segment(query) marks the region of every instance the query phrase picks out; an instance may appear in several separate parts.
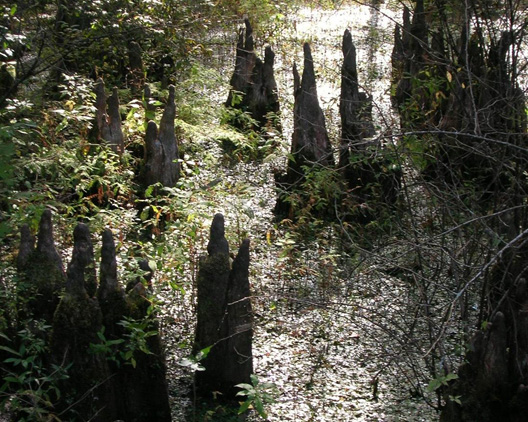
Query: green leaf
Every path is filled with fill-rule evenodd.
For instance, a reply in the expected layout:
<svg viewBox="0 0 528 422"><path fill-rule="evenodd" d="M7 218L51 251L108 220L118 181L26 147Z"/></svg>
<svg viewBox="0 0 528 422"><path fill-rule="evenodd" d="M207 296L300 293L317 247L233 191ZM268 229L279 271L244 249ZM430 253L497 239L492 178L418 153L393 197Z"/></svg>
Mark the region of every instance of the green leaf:
<svg viewBox="0 0 528 422"><path fill-rule="evenodd" d="M60 132L65 129L68 125L68 120L69 119L65 118L57 125L56 130L58 132Z"/></svg>
<svg viewBox="0 0 528 422"><path fill-rule="evenodd" d="M254 389L252 385L245 383L240 383L242 384L238 384L234 386L237 387L241 389L249 391ZM241 393L245 393L241 391L242 392L237 393L238 396Z"/></svg>
<svg viewBox="0 0 528 422"><path fill-rule="evenodd" d="M255 409L256 411L257 409L258 414L265 419L267 419L267 414L264 409L262 401L261 402L260 398L256 397L253 404Z"/></svg>
<svg viewBox="0 0 528 422"><path fill-rule="evenodd" d="M107 341L107 345L111 346L113 345L117 345L125 342L125 340L123 339L115 339L117 340L113 340Z"/></svg>
<svg viewBox="0 0 528 422"><path fill-rule="evenodd" d="M251 405L251 401L249 400L247 400L241 404L239 409L238 412L239 415L247 411Z"/></svg>
<svg viewBox="0 0 528 422"><path fill-rule="evenodd" d="M457 379L459 378L457 374L453 373L450 373L446 375L445 380L446 382L452 380Z"/></svg>
<svg viewBox="0 0 528 422"><path fill-rule="evenodd" d="M3 350L8 352L9 353L13 354L17 356L21 356L18 352L13 349L6 346L0 346L0 350Z"/></svg>
<svg viewBox="0 0 528 422"><path fill-rule="evenodd" d="M206 358L210 351L213 346L212 345L200 350L196 356L196 360L199 361L200 361Z"/></svg>
<svg viewBox="0 0 528 422"><path fill-rule="evenodd" d="M430 381L427 387L427 391L430 392L432 392L438 389L441 385L441 381L438 379L434 379Z"/></svg>

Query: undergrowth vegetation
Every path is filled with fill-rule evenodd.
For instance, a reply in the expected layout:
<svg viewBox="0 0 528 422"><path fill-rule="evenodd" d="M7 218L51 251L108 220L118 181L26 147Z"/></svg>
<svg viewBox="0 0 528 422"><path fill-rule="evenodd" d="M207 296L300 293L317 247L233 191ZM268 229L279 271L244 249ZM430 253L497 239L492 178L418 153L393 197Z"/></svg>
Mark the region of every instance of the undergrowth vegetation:
<svg viewBox="0 0 528 422"><path fill-rule="evenodd" d="M0 354L0 412L27 421L62 420L52 410L61 393L58 382L68 376L68 366L51 366L46 360L48 327L28 314L28 298L15 273L20 226L26 223L35 234L43 209L53 209L57 246L66 260L74 225L82 220L95 235L110 227L116 238L120 279L126 283L143 274L137 260L145 258L155 273L150 303L157 316L167 359L173 420L233 420L253 409L248 419L278 421L323 420L408 421L433 420L446 403L446 388L455 378L476 329L487 324L488 290L482 279L504 249L524 231L527 173L513 159L504 164L511 191L482 188L479 177L463 177L462 170L453 171L452 180L438 177L437 158L445 140L429 127L402 132L386 101L377 103L376 126L381 148L372 154L378 176L361 188L347 184L336 169L307 165L302 183L285 198L294 211L280 220L271 214L278 194L273 175L285 169L291 135L292 63L300 60L302 40L312 39L323 101L336 150L338 143L336 76L341 58L337 44L345 27L327 25L316 34L308 31L332 18L357 30L360 67L372 70L364 84L370 88L386 82L384 94L391 88L385 77L394 22L400 19L392 2L382 8L334 1L137 1L80 1L76 11L67 11L67 3L43 1L2 7L0 22L0 77L11 81L0 85ZM196 280L200 256L206 251L210 219L220 211L226 218L226 237L233 248L248 236L252 241L250 273L255 320L255 376L250 384L240 385L240 407L229 408L220 400L205 407L193 394L192 374L199 366L199 357L191 355L195 320ZM255 132L251 115L223 107L228 92L238 26L248 13L254 24L258 49L268 43L277 47L277 71L284 134ZM176 135L179 142L181 174L175 187L141 186L137 179L144 159L144 136L148 120L160 121L170 82L176 86ZM119 88L125 152L119 155L94 137L95 111L94 79L98 75ZM122 320L127 335L121 340L108 340L102 331L92 350L121 365L135 365L135 351L149 352L145 342L155 330L144 321ZM132 39L141 42L145 74L151 93L150 103L126 76L127 43ZM445 105L442 90L450 76L432 75L412 81L437 101L434 111ZM383 175L402 174L397 198L378 200L386 188ZM419 98L410 98L405 109L415 121L424 119ZM364 63L376 47L384 58ZM352 156L350 166L362 165L364 155ZM372 27L374 18L388 20L387 27ZM235 120L248 130L236 130L227 124ZM369 16L370 21L351 18L351 14Z"/></svg>

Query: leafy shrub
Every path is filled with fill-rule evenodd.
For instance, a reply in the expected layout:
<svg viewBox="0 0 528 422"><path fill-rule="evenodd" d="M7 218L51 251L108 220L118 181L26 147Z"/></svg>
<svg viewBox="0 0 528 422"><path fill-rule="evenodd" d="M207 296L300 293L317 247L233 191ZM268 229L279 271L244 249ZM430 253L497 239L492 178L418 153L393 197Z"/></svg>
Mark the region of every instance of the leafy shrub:
<svg viewBox="0 0 528 422"><path fill-rule="evenodd" d="M0 350L6 352L9 357L4 360L3 370L4 374L2 378L3 384L0 388L0 408L16 417L17 421L40 421L59 420L53 412L53 406L61 397L61 392L58 386L59 381L67 379L69 366L62 366L47 363L47 357L49 352L46 339L50 327L39 321L28 321L23 329L19 331L15 339L11 339L4 334L0 334L5 343L11 346L1 345Z"/></svg>

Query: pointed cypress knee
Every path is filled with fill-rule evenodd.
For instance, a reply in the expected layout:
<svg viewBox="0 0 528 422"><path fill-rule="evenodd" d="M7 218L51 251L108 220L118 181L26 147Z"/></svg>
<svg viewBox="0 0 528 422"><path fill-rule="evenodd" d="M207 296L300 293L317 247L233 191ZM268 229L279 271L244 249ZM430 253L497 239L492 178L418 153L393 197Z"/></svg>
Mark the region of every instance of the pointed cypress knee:
<svg viewBox="0 0 528 422"><path fill-rule="evenodd" d="M98 78L94 86L94 92L96 96L95 104L96 110L96 121L97 139L102 140L105 125L107 125L107 115L106 111L107 103L107 99L104 82L102 78Z"/></svg>
<svg viewBox="0 0 528 422"><path fill-rule="evenodd" d="M236 54L235 69L230 81L231 89L229 93L228 98L225 104L228 107L234 106L234 97L241 94L243 95L247 94L251 81L251 77L255 64L256 56L253 50L253 31L250 23L248 19L245 19L245 28L241 28L239 32L239 36L237 44Z"/></svg>
<svg viewBox="0 0 528 422"><path fill-rule="evenodd" d="M225 399L234 399L237 391L234 385L250 382L250 376L253 372L252 348L253 320L249 284L249 240L243 240L231 269L229 262L229 247L224 235L224 219L222 214L216 214L213 220L208 248L208 256L201 259L198 280L197 327L194 348L194 353L210 347L207 357L202 361L205 371L196 371L195 378L200 395L209 396L216 391L220 391Z"/></svg>
<svg viewBox="0 0 528 422"><path fill-rule="evenodd" d="M144 84L143 98L143 102L145 109L145 119L147 123L154 118L155 114L156 106L152 103L151 98L151 92L150 88L148 84Z"/></svg>
<svg viewBox="0 0 528 422"><path fill-rule="evenodd" d="M108 108L108 135L104 138L109 144L114 151L120 154L124 153L124 136L122 131L121 118L119 110L119 100L117 87L113 87L112 94L107 100Z"/></svg>
<svg viewBox="0 0 528 422"><path fill-rule="evenodd" d="M136 422L170 422L165 359L159 333L146 338L146 345L149 351L148 355L140 350L134 350L133 355L135 366L130 365L130 361L121 362L119 365L111 364L112 382L116 391L120 393L116 400L115 405L119 413L119 419L128 420ZM110 340L116 340L123 339L129 341L127 335L130 334L122 324L122 321L131 318L137 321L147 321L148 325L144 331L158 331L158 324L152 315L147 316L147 310L150 305L147 291L142 284L138 284L127 297L117 277L116 253L113 236L110 230L105 230L102 236L103 242L101 254L100 283L97 295L102 312L105 329L105 339Z"/></svg>
<svg viewBox="0 0 528 422"><path fill-rule="evenodd" d="M234 397L237 391L234 386L240 383L251 383L250 377L253 372L252 345L253 329L253 316L251 302L251 296L249 284L249 265L250 261L249 246L251 242L247 239L242 242L232 266L227 294L227 337L224 380L227 386L231 386L227 395Z"/></svg>
<svg viewBox="0 0 528 422"><path fill-rule="evenodd" d="M28 308L33 314L34 319L43 319L49 323L52 321L55 310L58 304L61 291L65 285L65 273L61 257L55 247L53 235L52 215L50 210L45 210L40 218L37 246L25 259L23 255L30 251L32 242L31 238L27 238L28 232L23 233L24 248L21 261L26 263L22 268L22 279L26 281L27 285L21 285L19 289L24 289L29 288L29 292L25 290L23 294L29 297Z"/></svg>
<svg viewBox="0 0 528 422"><path fill-rule="evenodd" d="M230 82L231 88L225 106L229 108L233 108L249 114L257 123L248 125L245 119L241 120L236 118L229 123L240 130L253 130L262 131L265 138L281 132L280 114L280 107L278 99L277 86L274 76L273 66L274 62L274 54L270 46L266 47L264 61L257 57L254 51L253 32L249 20L245 19L245 29L241 28L237 45L235 69Z"/></svg>
<svg viewBox="0 0 528 422"><path fill-rule="evenodd" d="M61 299L53 318L51 342L50 347L52 359L57 365L71 364L68 372L69 378L61 381L61 391L68 391L67 398L79 404L70 410L67 400L59 402L59 409L64 412L66 417L74 417L69 412L74 412L82 418L101 422L111 420L117 417L116 398L116 393L113 382L109 382L111 374L106 358L103 354L90 353L91 344L98 344L100 340L98 334L103 327L102 312L96 299L88 296L85 285L85 280L94 275L93 260L93 251L88 228L83 224L79 224L74 231L74 247L72 257L67 272L66 291Z"/></svg>
<svg viewBox="0 0 528 422"><path fill-rule="evenodd" d="M175 134L175 124L174 124L176 112L175 99L175 87L171 84L169 87L169 96L160 122L159 133L159 140L162 146L163 153L162 172L160 181L164 187L174 187L179 178L178 149L177 140Z"/></svg>
<svg viewBox="0 0 528 422"><path fill-rule="evenodd" d="M124 291L118 280L115 244L111 230L107 229L102 233L102 242L99 287L97 293L97 298L102 311L104 324L106 330L105 334L107 338L113 340L122 337L123 333L123 327L117 324L122 320L129 315L128 307Z"/></svg>
<svg viewBox="0 0 528 422"><path fill-rule="evenodd" d="M144 82L144 68L142 58L142 53L140 45L135 41L131 41L128 45L129 73L127 76L130 85L133 91L139 91Z"/></svg>
<svg viewBox="0 0 528 422"><path fill-rule="evenodd" d="M103 79L99 78L95 84L96 106L97 140L106 142L111 147L114 152L121 154L124 152L124 136L122 130L120 113L119 112L119 101L117 87L113 88L111 96L107 98Z"/></svg>
<svg viewBox="0 0 528 422"><path fill-rule="evenodd" d="M159 132L155 122L149 120L145 136L146 155L140 178L145 188L152 184L159 183L167 187L174 187L179 178L179 166L178 161L179 155L174 123L176 114L175 97L175 89L172 84L169 88L169 97L160 122Z"/></svg>
<svg viewBox="0 0 528 422"><path fill-rule="evenodd" d="M126 298L127 306L127 315L134 320L148 323L144 330L157 333L146 338L146 347L150 353L146 353L141 350L135 350L133 356L135 363L135 368L129 364L123 366L118 374L122 389L125 393L124 401L125 415L122 419L137 422L171 422L171 412L169 402L165 357L159 332L159 326L154 314L148 314L147 310L151 305L149 298L150 293L143 283L139 282L129 291Z"/></svg>
<svg viewBox="0 0 528 422"><path fill-rule="evenodd" d="M349 164L349 156L352 151L356 152L365 148L364 138L374 135L374 130L371 113L372 107L372 102L370 97L359 89L356 56L356 51L350 31L347 29L344 34L343 38L342 49L344 58L341 70L341 82L340 111L342 128L339 163L339 167L343 167Z"/></svg>
<svg viewBox="0 0 528 422"><path fill-rule="evenodd" d="M200 350L211 347L207 357L201 362L205 368L205 371L198 371L195 375L195 381L201 395L206 396L215 391L224 391L226 387L223 381L223 367L225 363L225 339L227 335L227 325L225 317L227 290L229 282L230 267L229 254L229 248L225 235L223 214L215 214L210 231L210 240L207 248L208 255L200 259L197 283L197 321L193 354L197 354Z"/></svg>
<svg viewBox="0 0 528 422"><path fill-rule="evenodd" d="M326 127L324 114L319 104L312 56L309 44L304 43L304 67L302 77L300 77L295 62L293 67L294 85L294 128L291 145L291 159L289 159L286 176L276 175L276 183L281 192L276 204L274 212L277 216L286 216L290 219L294 217L294 210L288 199L292 189L299 186L305 179L304 166L312 167L317 166L329 167L334 165L334 158ZM299 191L301 196L305 193Z"/></svg>
<svg viewBox="0 0 528 422"><path fill-rule="evenodd" d="M153 121L149 121L147 127L145 135L146 158L142 168L140 177L142 184L145 188L156 183L161 182L163 169L163 147L158 137L158 131L156 123Z"/></svg>
<svg viewBox="0 0 528 422"><path fill-rule="evenodd" d="M94 297L97 289L97 284L94 254L92 240L91 242L89 227L80 222L74 229L74 246L72 254L72 260L68 269L66 287L67 291L76 290L82 287L89 297ZM70 285L73 281L74 285Z"/></svg>
<svg viewBox="0 0 528 422"><path fill-rule="evenodd" d="M269 121L269 117L267 118L271 126L282 133L282 129L280 121L280 106L277 88L277 84L274 75L274 68L273 70L275 54L269 45L265 49L265 56L263 70L263 78L264 89L266 96L266 113L273 113L275 120Z"/></svg>
<svg viewBox="0 0 528 422"><path fill-rule="evenodd" d="M323 112L318 101L314 67L311 51L309 44L305 43L303 48L304 50L304 68L300 85L295 94L294 115L294 131L292 141L292 153L295 157L295 163L288 163L298 172L301 166L306 164L310 165L316 162L324 166L333 165L334 161Z"/></svg>
<svg viewBox="0 0 528 422"><path fill-rule="evenodd" d="M30 256L34 252L35 248L35 237L31 233L28 225L24 224L20 229L20 242L19 251L17 257L17 271L20 273L25 269L29 261Z"/></svg>

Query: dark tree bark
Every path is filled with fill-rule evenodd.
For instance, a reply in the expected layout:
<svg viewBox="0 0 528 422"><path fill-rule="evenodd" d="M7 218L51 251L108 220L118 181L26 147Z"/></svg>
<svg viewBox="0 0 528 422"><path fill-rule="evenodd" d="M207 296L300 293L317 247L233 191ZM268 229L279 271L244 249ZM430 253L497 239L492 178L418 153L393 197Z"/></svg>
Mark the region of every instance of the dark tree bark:
<svg viewBox="0 0 528 422"><path fill-rule="evenodd" d="M97 283L94 253L89 228L84 224L80 223L75 227L73 235L74 237L74 246L72 254L72 261L68 269L66 285L66 290L72 292L82 286L83 290L87 293L89 297L94 297L97 289ZM81 279L76 279L81 276Z"/></svg>
<svg viewBox="0 0 528 422"><path fill-rule="evenodd" d="M234 120L229 123L241 130L263 130L265 138L271 132L281 132L280 116L280 107L273 67L275 55L270 46L266 47L264 62L256 56L254 49L253 32L249 20L245 19L245 29L240 30L237 46L235 70L230 81L231 87L225 106L247 112L257 123L256 127L247 127L245 121Z"/></svg>
<svg viewBox="0 0 528 422"><path fill-rule="evenodd" d="M301 81L295 62L293 67L294 85L294 129L291 147L291 157L288 161L287 175L276 175L276 184L282 192L278 197L274 212L279 216L293 217L293 210L287 198L291 191L293 186L300 185L305 179L303 166L311 167L315 165L326 167L334 165L334 158L326 127L324 115L318 101L314 67L309 43L304 43L304 67Z"/></svg>
<svg viewBox="0 0 528 422"><path fill-rule="evenodd" d="M342 168L348 165L351 151L356 152L363 151L367 145L363 142L364 138L374 135L374 127L372 123L372 100L368 97L366 93L360 91L359 86L356 59L356 51L350 31L347 29L344 34L342 48L344 58L341 70L341 83L340 110L342 129L339 163L339 167Z"/></svg>
<svg viewBox="0 0 528 422"><path fill-rule="evenodd" d="M28 225L24 224L20 230L20 242L19 251L17 257L17 270L19 273L25 270L31 255L35 249L35 237L31 233Z"/></svg>
<svg viewBox="0 0 528 422"><path fill-rule="evenodd" d="M229 247L224 235L224 218L222 214L216 214L212 223L207 257L201 258L198 279L197 326L193 351L196 355L200 350L211 347L210 351L202 363L206 371L197 371L195 375L196 384L202 396L209 396L216 391L221 392L225 398L233 399L236 394L235 384L249 382L253 370L251 345L252 337L252 312L251 308L248 276L249 272L249 240L243 242L231 270L229 260Z"/></svg>
<svg viewBox="0 0 528 422"><path fill-rule="evenodd" d="M65 287L65 273L61 257L55 248L53 236L52 214L50 210L44 210L40 220L37 247L32 251L33 241L28 229L22 229L21 250L18 263L20 267L22 279L29 285L29 290L22 294L29 296L28 308L33 314L34 319L44 319L48 324L53 320L53 315L58 304L60 292ZM24 285L19 287L25 289Z"/></svg>
<svg viewBox="0 0 528 422"><path fill-rule="evenodd" d="M447 403L441 415L441 422L466 422L473 421L492 422L496 421L517 422L525 421L528 413L528 321L526 309L528 309L528 286L526 281L528 252L525 238L519 246L510 248L505 252L495 267L488 273L486 286L489 286L489 321L486 328L479 330L473 339L466 357L466 362L459 368L459 378L452 383L446 392ZM451 400L454 396L459 398L461 404Z"/></svg>
<svg viewBox="0 0 528 422"><path fill-rule="evenodd" d="M50 348L52 359L58 365L71 365L68 370L69 378L62 381L60 386L62 393L67 392L66 397L76 404L68 415L79 414L83 418L101 422L115 419L117 415L116 400L114 383L110 382L111 373L104 355L90 353L90 344L97 344L99 340L97 334L102 328L102 313L97 300L88 296L85 286L86 275L92 276L93 252L88 229L85 225L77 225L74 240L74 251L67 273L66 292L59 304L53 318L51 342ZM69 403L63 399L58 407L63 411L68 412Z"/></svg>
<svg viewBox="0 0 528 422"><path fill-rule="evenodd" d="M309 44L305 42L304 47L304 68L301 82L294 94L295 99L294 110L294 129L291 152L295 157L295 163L290 162L289 165L293 169L298 172L303 165L312 165L316 163L325 166L334 165L334 160L331 145L328 136L324 115L318 100L316 82L312 56ZM299 82L298 74L294 79ZM296 72L296 68L294 68L294 75Z"/></svg>
<svg viewBox="0 0 528 422"><path fill-rule="evenodd" d="M143 185L147 187L158 182L167 187L174 187L179 178L179 165L178 161L179 155L174 123L176 111L175 102L175 88L171 85L169 88L169 96L160 124L159 133L156 125L153 121L149 121L145 137L146 149L146 157L141 177Z"/></svg>
<svg viewBox="0 0 528 422"><path fill-rule="evenodd" d="M253 315L250 297L249 280L249 264L250 260L249 249L250 241L247 239L242 242L237 255L232 265L227 293L227 323L228 327L227 334L225 369L225 384L230 386L229 395L234 396L236 392L234 386L240 383L251 383L250 376L253 372L252 346L253 328Z"/></svg>
<svg viewBox="0 0 528 422"><path fill-rule="evenodd" d="M121 119L119 111L119 101L117 88L113 87L112 95L107 99L105 91L104 81L100 77L95 84L96 104L97 140L106 142L111 147L114 152L121 154L124 152L124 137L121 125Z"/></svg>

